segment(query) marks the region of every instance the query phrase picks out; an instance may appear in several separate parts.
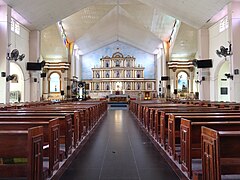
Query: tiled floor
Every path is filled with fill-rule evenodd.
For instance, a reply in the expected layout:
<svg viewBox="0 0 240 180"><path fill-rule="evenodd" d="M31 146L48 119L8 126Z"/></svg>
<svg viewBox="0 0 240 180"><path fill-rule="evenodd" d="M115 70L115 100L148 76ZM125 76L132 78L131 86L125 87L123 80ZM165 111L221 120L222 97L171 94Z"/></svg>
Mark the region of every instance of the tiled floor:
<svg viewBox="0 0 240 180"><path fill-rule="evenodd" d="M109 110L103 121L94 134L87 143L76 158L62 176L61 180L94 180L103 179L114 180L135 180L174 180L178 178L158 152L150 141L144 134L139 127L128 110Z"/></svg>

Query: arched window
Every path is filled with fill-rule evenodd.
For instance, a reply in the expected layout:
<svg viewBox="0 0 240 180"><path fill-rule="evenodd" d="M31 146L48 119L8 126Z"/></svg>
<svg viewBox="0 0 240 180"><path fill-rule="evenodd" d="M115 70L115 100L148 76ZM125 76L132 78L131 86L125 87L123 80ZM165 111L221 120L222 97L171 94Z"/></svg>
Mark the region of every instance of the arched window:
<svg viewBox="0 0 240 180"><path fill-rule="evenodd" d="M181 92L187 92L188 88L188 76L186 72L181 71L181 72L178 73L178 78L177 76L178 80L178 91Z"/></svg>
<svg viewBox="0 0 240 180"><path fill-rule="evenodd" d="M52 73L50 76L50 92L60 92L60 75L57 73Z"/></svg>

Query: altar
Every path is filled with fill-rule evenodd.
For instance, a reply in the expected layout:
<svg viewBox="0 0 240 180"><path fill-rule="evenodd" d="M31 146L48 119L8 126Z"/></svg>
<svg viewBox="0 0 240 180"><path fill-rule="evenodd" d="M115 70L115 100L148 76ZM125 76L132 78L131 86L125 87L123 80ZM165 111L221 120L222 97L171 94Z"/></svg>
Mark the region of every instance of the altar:
<svg viewBox="0 0 240 180"><path fill-rule="evenodd" d="M128 96L125 94L121 94L123 95L109 95L109 103L128 103Z"/></svg>

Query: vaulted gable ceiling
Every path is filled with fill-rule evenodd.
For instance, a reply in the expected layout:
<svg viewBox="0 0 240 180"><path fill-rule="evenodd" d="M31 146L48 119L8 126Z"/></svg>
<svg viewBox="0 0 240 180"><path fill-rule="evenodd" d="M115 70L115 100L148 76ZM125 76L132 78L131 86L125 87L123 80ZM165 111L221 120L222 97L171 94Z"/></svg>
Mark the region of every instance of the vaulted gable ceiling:
<svg viewBox="0 0 240 180"><path fill-rule="evenodd" d="M193 56L197 51L196 40L197 29L204 27L208 27L219 19L211 18L232 0L203 0L199 1L193 0L130 0L83 0L79 1L75 0L44 0L38 1L20 0L2 0L6 3L28 21L25 26L32 30L38 29L45 33L49 30L52 34L51 44L43 35L43 56L48 57L50 52L55 53L65 52L61 50L59 51L55 50L64 49L63 43L58 39L60 34L53 33L52 29L58 21L62 20L67 35L70 40L76 42L79 46L83 53L87 53L95 49L118 40L127 43L151 53L156 49L161 41L168 41L172 32L174 24L176 19L181 21L182 25L180 26L179 33L174 44L173 54L178 54L179 52L183 54L188 53L187 57ZM191 28L191 37L183 31L189 32ZM61 54L55 54L64 57L65 53ZM181 47L185 44L185 50Z"/></svg>
<svg viewBox="0 0 240 180"><path fill-rule="evenodd" d="M91 27L88 30L85 34L78 38L76 42L78 46L79 46L83 53L86 53L90 51L103 46L117 40L122 41L144 50L150 53L152 53L161 42L161 38L152 32L140 22L136 20L135 16L133 16L121 6L115 6L95 24ZM67 21L63 20L63 24L68 27ZM174 22L174 18L172 21L172 27Z"/></svg>

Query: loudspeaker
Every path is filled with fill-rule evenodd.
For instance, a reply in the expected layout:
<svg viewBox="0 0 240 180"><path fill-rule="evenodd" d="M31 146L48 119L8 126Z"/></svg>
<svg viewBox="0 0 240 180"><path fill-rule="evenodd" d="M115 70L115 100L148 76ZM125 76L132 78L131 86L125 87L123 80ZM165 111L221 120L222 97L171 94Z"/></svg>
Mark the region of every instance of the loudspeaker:
<svg viewBox="0 0 240 180"><path fill-rule="evenodd" d="M65 95L64 94L64 90L61 90L61 96Z"/></svg>
<svg viewBox="0 0 240 180"><path fill-rule="evenodd" d="M208 59L204 60L197 60L196 62L197 68L212 68L213 67L212 63L212 59Z"/></svg>
<svg viewBox="0 0 240 180"><path fill-rule="evenodd" d="M165 81L169 80L169 77L167 76L162 76L161 79L161 81Z"/></svg>
<svg viewBox="0 0 240 180"><path fill-rule="evenodd" d="M42 78L46 77L46 73L41 73L41 78Z"/></svg>
<svg viewBox="0 0 240 180"><path fill-rule="evenodd" d="M37 82L37 78L34 78L34 82Z"/></svg>
<svg viewBox="0 0 240 180"><path fill-rule="evenodd" d="M176 96L177 92L177 89L174 89L174 93Z"/></svg>
<svg viewBox="0 0 240 180"><path fill-rule="evenodd" d="M6 72L1 72L1 77L6 77Z"/></svg>
<svg viewBox="0 0 240 180"><path fill-rule="evenodd" d="M31 62L27 62L27 66L26 69L29 70L37 70L35 71L41 70L42 66L41 67L41 63Z"/></svg>

